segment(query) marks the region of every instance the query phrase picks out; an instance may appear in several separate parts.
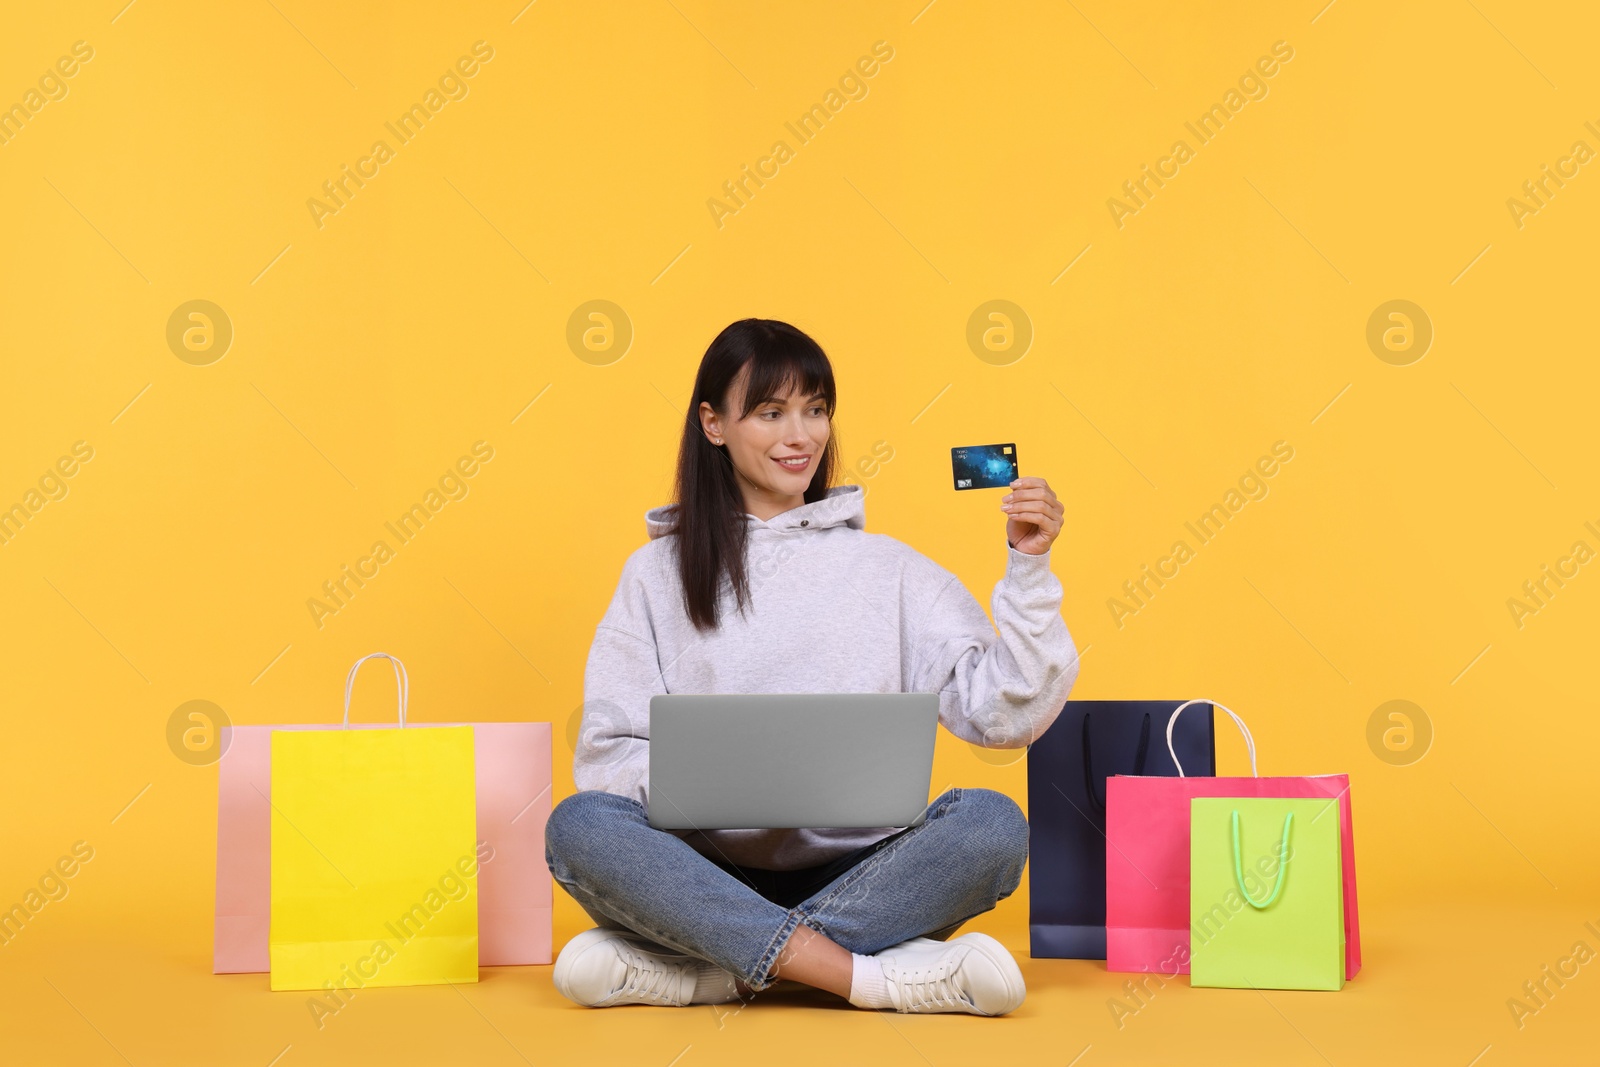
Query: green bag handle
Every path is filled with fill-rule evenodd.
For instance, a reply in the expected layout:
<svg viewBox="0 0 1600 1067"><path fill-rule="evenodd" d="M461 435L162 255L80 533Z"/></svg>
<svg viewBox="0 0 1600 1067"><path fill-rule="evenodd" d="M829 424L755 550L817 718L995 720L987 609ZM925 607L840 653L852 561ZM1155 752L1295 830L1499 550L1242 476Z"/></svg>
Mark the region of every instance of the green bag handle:
<svg viewBox="0 0 1600 1067"><path fill-rule="evenodd" d="M1283 858L1271 893L1265 901L1259 902L1253 898L1245 885L1243 878L1240 838L1239 811L1235 808L1232 812L1232 847L1236 884L1245 901L1258 910L1267 908L1275 902L1282 890L1288 863L1288 844L1293 812L1286 813L1279 853Z"/></svg>

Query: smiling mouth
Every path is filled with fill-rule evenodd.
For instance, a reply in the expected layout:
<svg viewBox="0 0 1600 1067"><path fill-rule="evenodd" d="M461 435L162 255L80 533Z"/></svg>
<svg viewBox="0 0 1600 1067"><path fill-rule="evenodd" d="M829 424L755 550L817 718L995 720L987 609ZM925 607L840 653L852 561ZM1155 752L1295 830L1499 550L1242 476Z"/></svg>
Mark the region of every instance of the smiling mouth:
<svg viewBox="0 0 1600 1067"><path fill-rule="evenodd" d="M781 468L792 471L802 471L807 468L812 456L806 456L774 458Z"/></svg>

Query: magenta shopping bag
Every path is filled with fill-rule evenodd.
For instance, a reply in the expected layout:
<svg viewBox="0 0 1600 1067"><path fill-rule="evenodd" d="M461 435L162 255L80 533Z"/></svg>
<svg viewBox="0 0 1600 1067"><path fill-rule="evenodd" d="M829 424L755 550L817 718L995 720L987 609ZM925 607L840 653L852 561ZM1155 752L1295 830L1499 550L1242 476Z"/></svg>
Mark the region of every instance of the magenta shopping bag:
<svg viewBox="0 0 1600 1067"><path fill-rule="evenodd" d="M544 856L544 828L551 810L551 725L542 721L507 723L473 723L478 847L479 965L551 964L553 884ZM383 652L358 659L347 678L344 725L227 726L219 766L219 790L214 973L269 972L268 938L270 909L270 734L274 730L423 729L442 724L406 723L408 681L403 664ZM399 727L386 724L349 724L349 699L357 669L372 657L391 660L399 692Z"/></svg>
<svg viewBox="0 0 1600 1067"><path fill-rule="evenodd" d="M1254 741L1240 717L1217 702L1194 700L1177 708L1168 723L1169 748L1173 723L1188 704L1208 704L1227 713L1246 738L1252 777L1187 777L1179 763L1179 778L1116 775L1107 780L1106 822L1107 890L1107 970L1131 972L1157 972L1170 976L1188 972L1191 946L1190 913L1190 800L1195 797L1325 798L1328 818L1336 811L1341 833L1347 978L1353 978L1361 966L1349 775L1258 777Z"/></svg>

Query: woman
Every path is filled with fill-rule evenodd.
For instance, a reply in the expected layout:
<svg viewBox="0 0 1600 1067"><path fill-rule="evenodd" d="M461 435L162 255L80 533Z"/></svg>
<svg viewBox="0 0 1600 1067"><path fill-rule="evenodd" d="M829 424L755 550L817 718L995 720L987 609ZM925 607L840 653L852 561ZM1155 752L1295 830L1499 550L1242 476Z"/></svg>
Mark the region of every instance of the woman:
<svg viewBox="0 0 1600 1067"><path fill-rule="evenodd" d="M746 318L723 329L702 358L680 445L674 504L646 512L648 542L628 558L587 660L582 730L573 765L578 792L557 804L546 825L546 858L554 877L600 926L570 940L555 963L553 981L562 994L584 1005L723 1003L788 979L837 993L861 1008L1000 1015L1022 1003L1025 985L1014 958L988 934L953 932L1015 891L1027 856L1028 826L1016 802L994 790L952 787L931 804L924 821L913 828L666 831L648 826L648 700L664 693L938 692L942 725L963 740L988 747L1022 748L1043 732L1059 712L1078 674L1077 652L1060 614L1062 587L1050 571L1048 550L1062 529L1063 507L1043 478L1018 478L998 506L1006 513L1007 566L992 599L997 634L977 602L953 574L892 537L865 532L861 486L832 484L838 450L832 427L836 396L832 368L820 347L798 329L778 321Z"/></svg>

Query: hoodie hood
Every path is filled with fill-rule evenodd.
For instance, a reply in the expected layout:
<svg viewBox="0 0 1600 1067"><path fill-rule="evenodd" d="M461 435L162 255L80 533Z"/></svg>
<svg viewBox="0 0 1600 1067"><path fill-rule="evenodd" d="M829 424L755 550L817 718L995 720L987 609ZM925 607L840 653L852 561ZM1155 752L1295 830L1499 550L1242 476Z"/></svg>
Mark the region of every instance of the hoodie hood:
<svg viewBox="0 0 1600 1067"><path fill-rule="evenodd" d="M753 533L756 529L783 531L817 530L837 527L864 530L864 491L860 485L847 484L831 487L823 499L796 507L763 521L746 512L747 525ZM670 532L674 503L649 509L645 515L648 535L652 541Z"/></svg>

